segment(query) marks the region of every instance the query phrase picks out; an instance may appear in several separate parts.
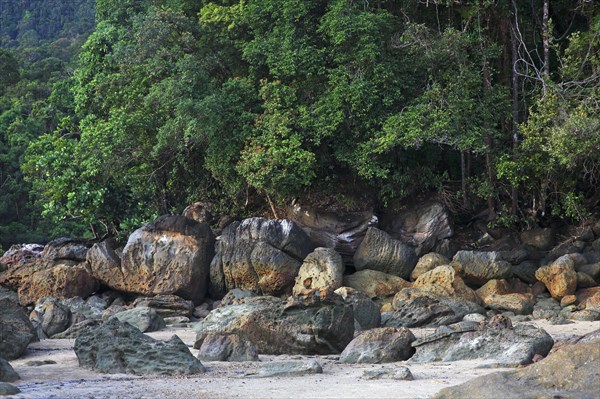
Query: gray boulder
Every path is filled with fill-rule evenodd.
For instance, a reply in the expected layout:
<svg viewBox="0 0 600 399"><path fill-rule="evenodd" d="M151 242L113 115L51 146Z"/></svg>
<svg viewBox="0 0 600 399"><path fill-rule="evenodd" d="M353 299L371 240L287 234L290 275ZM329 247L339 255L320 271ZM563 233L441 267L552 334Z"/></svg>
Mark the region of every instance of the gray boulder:
<svg viewBox="0 0 600 399"><path fill-rule="evenodd" d="M71 323L71 312L69 308L61 303L58 299L46 297L39 301L30 315L30 319L38 332L39 338L51 337L66 330Z"/></svg>
<svg viewBox="0 0 600 399"><path fill-rule="evenodd" d="M12 382L16 381L21 378L20 377L14 370L8 361L2 358L0 358L0 382Z"/></svg>
<svg viewBox="0 0 600 399"><path fill-rule="evenodd" d="M40 255L43 258L56 261L59 260L71 260L79 262L85 261L87 252L91 245L88 242L80 240L68 238L58 238L49 242L44 248Z"/></svg>
<svg viewBox="0 0 600 399"><path fill-rule="evenodd" d="M353 257L355 269L360 270L368 269L375 270L403 278L408 280L418 260L415 250L403 242L394 239L382 230L370 227Z"/></svg>
<svg viewBox="0 0 600 399"><path fill-rule="evenodd" d="M157 331L166 327L164 319L157 313L155 309L146 307L139 307L133 309L118 313L110 317L108 320L116 319L123 323L127 322L142 332L148 332Z"/></svg>
<svg viewBox="0 0 600 399"><path fill-rule="evenodd" d="M323 373L321 365L316 360L311 359L303 361L284 361L267 363L261 366L258 372L258 377L279 377L284 376L288 377L293 376L300 376Z"/></svg>
<svg viewBox="0 0 600 399"><path fill-rule="evenodd" d="M555 233L553 229L549 228L537 228L530 230L526 230L520 233L520 238L523 243L531 246L539 250L547 251L553 248L555 241Z"/></svg>
<svg viewBox="0 0 600 399"><path fill-rule="evenodd" d="M349 343L340 356L340 361L347 363L367 363L372 364L393 362L406 360L414 354L415 350L411 347L411 343L416 339L411 331L405 328L396 328L388 327L386 328L377 328L366 331L357 336L354 340Z"/></svg>
<svg viewBox="0 0 600 399"><path fill-rule="evenodd" d="M205 371L201 362L192 355L186 345L175 335L168 341L158 341L144 334L138 329L127 323L122 323L117 319L112 319L97 327L83 330L75 341L74 349L81 367L87 368L102 373L126 373L140 375L186 375L200 373Z"/></svg>
<svg viewBox="0 0 600 399"><path fill-rule="evenodd" d="M553 339L544 330L530 325L520 324L513 328L508 319L508 324L495 324L492 320L480 330L447 335L417 347L417 351L410 361L417 363L440 361L448 362L460 360L473 359L488 360L491 366L514 367L531 363L535 354L546 356L554 344Z"/></svg>
<svg viewBox="0 0 600 399"><path fill-rule="evenodd" d="M317 248L305 258L299 270L298 275L295 280L295 284L293 290L293 295L299 295L307 291L325 289L336 290L342 286L343 278L345 267L341 255L334 250L329 248Z"/></svg>
<svg viewBox="0 0 600 399"><path fill-rule="evenodd" d="M501 255L497 252L463 251L459 251L454 257L450 264L466 283L478 286L484 285L488 281L492 279L507 279L511 277L512 269L511 264L503 259Z"/></svg>
<svg viewBox="0 0 600 399"><path fill-rule="evenodd" d="M4 382L0 382L0 396L16 395L17 394L21 392L18 388L8 383Z"/></svg>
<svg viewBox="0 0 600 399"><path fill-rule="evenodd" d="M390 367L388 366L375 369L371 369L363 371L362 378L364 379L371 380L388 379L410 381L415 380L409 368L405 366L398 366Z"/></svg>
<svg viewBox="0 0 600 399"><path fill-rule="evenodd" d="M375 270L365 269L352 274L344 276L343 285L365 293L368 297L373 298L385 299L396 294L398 291L411 285L409 282L397 276L395 276Z"/></svg>
<svg viewBox="0 0 600 399"><path fill-rule="evenodd" d="M229 361L234 362L255 361L259 361L257 350L256 346L252 342L242 339L236 334L208 334L203 341L199 351L198 358L203 361Z"/></svg>
<svg viewBox="0 0 600 399"><path fill-rule="evenodd" d="M237 334L243 339L253 342L257 347L260 353L271 354L304 354L308 355L340 353L353 338L354 330L354 320L352 308L341 303L335 303L323 302L308 306L297 304L290 305L276 298L270 297L255 297L246 299L245 303L215 309L204 319L193 327L197 334L194 348L200 348L204 340L210 333L229 334Z"/></svg>
<svg viewBox="0 0 600 399"><path fill-rule="evenodd" d="M381 313L378 305L364 293L349 287L342 287L334 292L341 297L347 305L352 306L355 323L355 331L360 331L369 329L379 327L381 322Z"/></svg>
<svg viewBox="0 0 600 399"><path fill-rule="evenodd" d="M24 310L22 307L8 299L2 299L0 302L0 357L9 360L13 360L18 358L23 354L30 343L37 340L36 331Z"/></svg>
<svg viewBox="0 0 600 399"><path fill-rule="evenodd" d="M503 398L510 399L567 398L596 398L600 389L600 380L597 375L600 368L600 340L597 339L589 342L572 345L566 345L535 365L513 371L495 373L475 378L457 386L444 388L433 397L437 399L453 399L472 398L489 399L498 398L500 392Z"/></svg>
<svg viewBox="0 0 600 399"><path fill-rule="evenodd" d="M221 297L232 288L242 288L266 295L278 295L290 293L303 260L315 247L306 234L299 227L289 220L269 220L262 218L250 218L240 222L234 222L225 228L216 246L216 254L210 265L210 280L212 296Z"/></svg>
<svg viewBox="0 0 600 399"><path fill-rule="evenodd" d="M123 250L120 266L116 256L106 249L107 256L112 259L104 257L102 247L93 252L99 256L90 258L92 273L108 286L118 291L148 295L174 294L198 304L202 302L206 295L208 284L209 265L213 257L215 238L209 226L181 216L163 216L133 232Z"/></svg>
<svg viewBox="0 0 600 399"><path fill-rule="evenodd" d="M4 287L0 286L0 300L3 299L8 299L16 303L19 303L18 297L17 293Z"/></svg>
<svg viewBox="0 0 600 399"><path fill-rule="evenodd" d="M192 301L181 298L175 295L159 295L152 297L137 297L133 303L133 307L146 307L154 309L158 315L164 318L171 317L191 317L194 310L194 304Z"/></svg>

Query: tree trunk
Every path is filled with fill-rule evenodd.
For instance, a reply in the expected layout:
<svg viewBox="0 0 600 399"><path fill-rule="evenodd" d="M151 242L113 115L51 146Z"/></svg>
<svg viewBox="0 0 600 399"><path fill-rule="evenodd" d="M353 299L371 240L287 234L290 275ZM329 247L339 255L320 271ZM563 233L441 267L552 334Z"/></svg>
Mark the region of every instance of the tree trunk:
<svg viewBox="0 0 600 399"><path fill-rule="evenodd" d="M492 221L495 217L495 203L493 194L491 191L494 186L494 179L492 161L493 138L490 132L488 131L485 137L486 151L485 158L488 187L490 191L487 199L488 213L488 220ZM488 61L484 59L483 66L483 91L485 96L490 91L491 85L491 74Z"/></svg>
<svg viewBox="0 0 600 399"><path fill-rule="evenodd" d="M519 136L518 132L519 116L519 95L517 66L518 68L517 39L515 30L516 26L511 26L510 33L510 37L512 61L512 77L511 81L512 95L512 141L513 161L516 161L516 154L518 146ZM518 192L517 188L514 184L511 186L512 208L512 215L516 214L518 209Z"/></svg>
<svg viewBox="0 0 600 399"><path fill-rule="evenodd" d="M467 189L467 185L466 181L468 172L467 169L467 165L465 157L465 152L461 150L460 154L461 160L461 185L463 200L463 207L467 210L469 205Z"/></svg>
<svg viewBox="0 0 600 399"><path fill-rule="evenodd" d="M549 20L549 0L544 0L543 3L542 28L543 54L544 61L543 70L543 78L544 80L542 88L544 97L547 92L547 85L549 81L550 73L549 50L549 38L550 36L548 20Z"/></svg>

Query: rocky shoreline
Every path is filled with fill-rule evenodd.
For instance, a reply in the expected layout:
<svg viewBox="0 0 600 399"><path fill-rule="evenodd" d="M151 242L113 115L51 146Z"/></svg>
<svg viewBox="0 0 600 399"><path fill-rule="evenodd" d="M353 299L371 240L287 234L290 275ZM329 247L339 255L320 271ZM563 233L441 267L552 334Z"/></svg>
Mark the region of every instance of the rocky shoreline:
<svg viewBox="0 0 600 399"><path fill-rule="evenodd" d="M0 394L23 398L60 397L287 397L392 397L394 391L408 389L399 397L494 397L493 382L511 388L506 397L553 397L586 397L600 389L596 373L600 368L600 312L600 232L593 226L571 231L571 238L558 243L558 233L551 229L538 229L494 238L487 233L467 244L453 240L449 216L436 203L381 221L369 214L338 216L293 208L287 220L252 218L234 222L215 231L206 222L182 216L164 216L135 230L123 248L111 240L94 243L62 238L44 245L13 246L0 260L0 360ZM449 388L498 369L512 370L479 383L472 382ZM362 396L350 390L369 390ZM513 385L512 379L530 382ZM451 374L460 368L460 379Z"/></svg>

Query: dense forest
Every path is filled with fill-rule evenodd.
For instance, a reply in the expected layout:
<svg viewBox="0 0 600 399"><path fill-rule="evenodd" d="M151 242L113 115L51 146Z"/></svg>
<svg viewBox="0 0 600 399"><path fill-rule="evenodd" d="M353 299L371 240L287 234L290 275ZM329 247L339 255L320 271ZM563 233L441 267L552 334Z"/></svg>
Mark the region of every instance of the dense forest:
<svg viewBox="0 0 600 399"><path fill-rule="evenodd" d="M121 235L163 213L180 213L186 205L199 200L210 202L218 212L242 216L277 210L295 197L322 198L349 210L370 207L387 211L419 198L438 197L461 219L485 211L487 223L519 229L553 219L580 224L594 215L600 202L600 45L600 3L590 0L249 0L232 1L140 0L55 1L0 0L0 244L5 248L15 242L43 241L57 235Z"/></svg>

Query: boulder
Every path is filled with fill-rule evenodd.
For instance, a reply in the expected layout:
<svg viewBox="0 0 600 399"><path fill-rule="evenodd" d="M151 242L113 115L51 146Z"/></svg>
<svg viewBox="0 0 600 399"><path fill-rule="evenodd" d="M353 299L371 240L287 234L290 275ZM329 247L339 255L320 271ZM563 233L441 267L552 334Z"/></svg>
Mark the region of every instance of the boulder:
<svg viewBox="0 0 600 399"><path fill-rule="evenodd" d="M19 358L25 351L29 343L33 342L37 340L36 332L25 311L21 306L7 299L1 299L0 304L0 357L9 360L13 360Z"/></svg>
<svg viewBox="0 0 600 399"><path fill-rule="evenodd" d="M492 279L506 279L511 277L511 271L512 267L510 263L504 260L501 255L497 252L465 251L459 251L454 257L450 264L463 279L465 283L480 286L484 285L488 281Z"/></svg>
<svg viewBox="0 0 600 399"><path fill-rule="evenodd" d="M485 310L475 303L459 299L442 296L437 296L420 290L415 288L408 288L397 293L392 302L394 312L386 312L382 314L382 326L401 327L435 327L450 324L462 320L465 315L476 313L483 313Z"/></svg>
<svg viewBox="0 0 600 399"><path fill-rule="evenodd" d="M108 239L95 244L88 250L86 258L91 267L91 272L94 278L106 285L110 287L120 288L125 286L125 277L121 268L121 263L122 249L118 249L115 239Z"/></svg>
<svg viewBox="0 0 600 399"><path fill-rule="evenodd" d="M439 266L449 265L450 261L448 258L438 253L433 252L424 255L419 259L415 267L411 273L410 279L414 281L421 275L429 271L434 269Z"/></svg>
<svg viewBox="0 0 600 399"><path fill-rule="evenodd" d="M399 277L373 270L367 269L348 275L344 276L343 281L343 285L355 289L364 293L371 298L377 298L384 299L394 295L401 289L412 286L409 282Z"/></svg>
<svg viewBox="0 0 600 399"><path fill-rule="evenodd" d="M394 239L385 232L370 226L363 240L354 255L353 261L355 269L359 271L366 269L375 270L403 278L408 279L418 260L414 249L402 242Z"/></svg>
<svg viewBox="0 0 600 399"><path fill-rule="evenodd" d="M85 319L85 320L74 323L70 325L68 329L60 333L56 334L51 338L55 339L76 339L82 331L91 328L96 327L102 324L102 320L92 319Z"/></svg>
<svg viewBox="0 0 600 399"><path fill-rule="evenodd" d="M154 309L158 315L164 318L171 317L191 317L194 310L194 305L192 301L181 298L175 295L159 295L152 297L139 297L135 299L132 305L135 307L146 307Z"/></svg>
<svg viewBox="0 0 600 399"><path fill-rule="evenodd" d="M418 248L418 254L424 254L430 251L435 247L437 243L445 239L452 237L454 233L452 220L449 212L441 203L434 201L429 201L409 207L400 213L395 215L383 215L381 224L382 229L390 234L393 238L401 241Z"/></svg>
<svg viewBox="0 0 600 399"><path fill-rule="evenodd" d="M227 306L215 309L204 319L193 326L197 334L194 348L200 348L207 335L211 333L228 334L237 334L243 339L253 342L257 347L260 353L271 354L304 354L308 355L340 353L353 338L354 330L354 320L352 308L343 304L323 302L308 306L297 305L289 306L281 300L271 297L246 298L245 304Z"/></svg>
<svg viewBox="0 0 600 399"><path fill-rule="evenodd" d="M156 295L173 294L192 301L197 304L201 303L205 297L208 286L209 265L213 257L215 238L209 226L181 216L163 216L135 231L130 237L123 251L120 270L121 274L115 273L116 279L109 281L104 281L106 285L117 290L145 295Z"/></svg>
<svg viewBox="0 0 600 399"><path fill-rule="evenodd" d="M577 273L575 270L575 257L570 255L564 255L549 265L544 266L538 269L535 274L536 278L546 286L552 297L560 300L563 296L574 294L577 286Z"/></svg>
<svg viewBox="0 0 600 399"><path fill-rule="evenodd" d="M202 361L229 361L234 362L255 361L259 361L257 350L255 345L250 341L242 339L236 334L208 334L203 341L199 351L198 358Z"/></svg>
<svg viewBox="0 0 600 399"><path fill-rule="evenodd" d="M83 330L75 340L74 349L81 367L87 368L102 373L126 373L140 375L186 375L200 373L205 371L201 362L192 355L186 345L175 335L168 341L158 341L144 334L138 329L127 323L122 323L117 319L112 319L97 327Z"/></svg>
<svg viewBox="0 0 600 399"><path fill-rule="evenodd" d="M398 380L410 381L415 380L409 368L405 366L395 366L393 367L383 367L375 369L364 370L361 378L369 380L389 379Z"/></svg>
<svg viewBox="0 0 600 399"><path fill-rule="evenodd" d="M4 287L0 286L0 300L3 299L8 299L16 303L18 303L18 294L15 292Z"/></svg>
<svg viewBox="0 0 600 399"><path fill-rule="evenodd" d="M600 283L600 263L591 263L593 264L588 264L577 266L575 267L575 271L584 273L590 276L595 280Z"/></svg>
<svg viewBox="0 0 600 399"><path fill-rule="evenodd" d="M32 263L40 257L45 246L38 244L14 244L0 257L0 269L11 269L18 268L20 265Z"/></svg>
<svg viewBox="0 0 600 399"><path fill-rule="evenodd" d="M520 234L520 239L524 244L529 245L539 250L547 251L553 248L555 241L555 231L551 228L534 228L536 229L522 231Z"/></svg>
<svg viewBox="0 0 600 399"><path fill-rule="evenodd" d="M238 288L234 288L227 293L220 301L220 306L226 306L234 304L239 304L244 303L246 298L259 296L253 291L240 289Z"/></svg>
<svg viewBox="0 0 600 399"><path fill-rule="evenodd" d="M47 266L38 271L36 271L22 280L18 291L20 304L29 305L36 303L41 298L45 297L64 298L79 297L86 298L90 296L100 288L98 281L91 275L89 265L85 262L81 262L66 259L64 260L48 261Z"/></svg>
<svg viewBox="0 0 600 399"><path fill-rule="evenodd" d="M526 261L514 266L513 266L511 270L514 277L518 278L526 283L530 284L534 284L537 280L535 276L535 273L539 267L539 266L534 263L529 261Z"/></svg>
<svg viewBox="0 0 600 399"><path fill-rule="evenodd" d="M210 277L212 296L221 297L228 291L234 288L242 288L266 295L278 295L290 293L303 260L315 247L308 237L299 227L289 220L269 220L262 218L250 218L240 222L234 222L225 228L216 246L216 254L210 266Z"/></svg>
<svg viewBox="0 0 600 399"><path fill-rule="evenodd" d="M108 307L108 301L98 295L94 295L84 300L82 297L74 297L60 300L60 303L69 308L73 316L73 319L77 319L81 320L86 319L96 319L98 320L102 318L103 311Z"/></svg>
<svg viewBox="0 0 600 399"><path fill-rule="evenodd" d="M576 292L576 296L577 300L582 308L596 312L600 312L600 286L591 288L580 290Z"/></svg>
<svg viewBox="0 0 600 399"><path fill-rule="evenodd" d="M452 266L439 266L434 269L419 276L413 284L413 287L438 296L447 296L461 298L471 302L480 303L481 301L477 294L470 288L469 288L458 274Z"/></svg>
<svg viewBox="0 0 600 399"><path fill-rule="evenodd" d="M485 297L483 300L484 305L489 309L496 310L501 312L505 311L509 311L519 315L527 315L532 314L535 303L535 297L531 294L510 293L501 295L497 294L491 294Z"/></svg>
<svg viewBox="0 0 600 399"><path fill-rule="evenodd" d="M300 376L324 373L321 366L315 359L308 359L310 360L298 361L280 361L267 363L261 366L258 372L258 377L287 377Z"/></svg>
<svg viewBox="0 0 600 399"><path fill-rule="evenodd" d="M505 398L533 399L544 398L595 398L600 390L600 380L597 375L600 368L600 340L596 339L589 342L565 346L534 365L513 371L495 373L475 378L457 386L444 388L433 397L437 399L455 399L470 398L491 399L496 398L500 395Z"/></svg>
<svg viewBox="0 0 600 399"><path fill-rule="evenodd" d="M329 248L317 248L305 258L295 280L295 284L293 290L293 295L299 295L306 291L324 289L336 290L342 286L343 276L345 268L341 255Z"/></svg>
<svg viewBox="0 0 600 399"><path fill-rule="evenodd" d="M513 328L509 319L499 315L494 317L480 330L451 334L424 344L417 347L417 351L410 361L417 363L440 361L448 362L460 360L475 359L488 360L491 366L514 367L531 363L534 355L546 356L554 344L553 339L544 330L530 325L520 324Z"/></svg>
<svg viewBox="0 0 600 399"><path fill-rule="evenodd" d="M4 382L0 382L0 396L16 395L17 394L21 392L18 388L8 383Z"/></svg>
<svg viewBox="0 0 600 399"><path fill-rule="evenodd" d="M369 329L379 327L381 322L381 313L379 308L375 302L362 292L349 287L342 287L334 292L343 299L346 305L352 306L355 323L355 331L360 331Z"/></svg>
<svg viewBox="0 0 600 399"><path fill-rule="evenodd" d="M85 241L67 238L59 238L51 241L46 245L40 255L43 258L56 261L61 260L70 260L78 262L82 262L86 260L86 255L90 245L89 243Z"/></svg>
<svg viewBox="0 0 600 399"><path fill-rule="evenodd" d="M0 358L0 382L12 382L16 381L20 379L20 377L14 370L8 361L2 358Z"/></svg>
<svg viewBox="0 0 600 399"><path fill-rule="evenodd" d="M410 345L416 338L408 328L399 328L387 327L385 328L377 328L366 331L362 333L352 340L344 350L340 356L340 361L346 363L366 363L371 364L395 362L406 360L414 354L415 350Z"/></svg>
<svg viewBox="0 0 600 399"><path fill-rule="evenodd" d="M30 316L33 326L37 329L39 338L51 337L66 330L71 323L71 318L72 314L69 308L61 303L58 299L49 297L39 300ZM43 334L39 333L40 329Z"/></svg>
<svg viewBox="0 0 600 399"><path fill-rule="evenodd" d="M206 223L211 225L217 221L217 217L215 215L210 209L213 208L212 204L203 202L195 202L184 209L182 215L186 217L194 220L201 223Z"/></svg>
<svg viewBox="0 0 600 399"><path fill-rule="evenodd" d="M364 237L368 228L377 226L378 222L378 218L374 215L372 211L358 212L333 212L309 206L302 206L299 202L295 202L288 210L288 218L299 226L317 246L333 249L340 254L344 260L345 264L351 264L353 256Z"/></svg>
<svg viewBox="0 0 600 399"><path fill-rule="evenodd" d="M139 307L133 309L118 313L110 317L108 320L116 319L123 323L128 323L143 332L148 332L157 331L166 327L164 319L157 313L155 309L146 307Z"/></svg>

